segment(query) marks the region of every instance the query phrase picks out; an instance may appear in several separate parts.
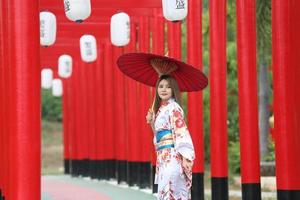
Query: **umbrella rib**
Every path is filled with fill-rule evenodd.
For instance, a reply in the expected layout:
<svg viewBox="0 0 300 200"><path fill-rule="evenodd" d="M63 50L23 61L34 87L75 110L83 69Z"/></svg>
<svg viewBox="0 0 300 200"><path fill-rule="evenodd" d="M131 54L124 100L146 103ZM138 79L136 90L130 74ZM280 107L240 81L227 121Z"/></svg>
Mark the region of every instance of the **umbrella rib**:
<svg viewBox="0 0 300 200"><path fill-rule="evenodd" d="M152 70L154 69L148 68L143 69L146 71L139 70L131 71L132 72L127 74L129 75L136 74L138 74L139 77L140 75L150 71L154 71Z"/></svg>
<svg viewBox="0 0 300 200"><path fill-rule="evenodd" d="M178 72L176 73L176 77L173 78L176 78L178 83L180 83L178 84L183 86L180 88L181 91L186 89L186 84L184 82L183 76L180 76Z"/></svg>
<svg viewBox="0 0 300 200"><path fill-rule="evenodd" d="M195 90L199 89L198 87L200 82L197 82L201 80L201 77L199 77L199 80L197 75L199 74L199 75L201 74L196 71L194 73L191 71L187 71L185 72L187 75L186 77L182 77L185 79L186 87L188 83L189 84L192 86L193 86L193 90ZM196 83L193 82L196 81ZM191 77L188 77L189 76Z"/></svg>
<svg viewBox="0 0 300 200"><path fill-rule="evenodd" d="M202 89L207 85L207 79L203 73L203 72L200 71L200 70L193 67L191 68L194 68L190 71L187 71L186 69L185 73L186 73L195 78L192 78L192 80L196 79L198 83L196 85L198 86L194 89ZM198 87L199 85L199 88Z"/></svg>

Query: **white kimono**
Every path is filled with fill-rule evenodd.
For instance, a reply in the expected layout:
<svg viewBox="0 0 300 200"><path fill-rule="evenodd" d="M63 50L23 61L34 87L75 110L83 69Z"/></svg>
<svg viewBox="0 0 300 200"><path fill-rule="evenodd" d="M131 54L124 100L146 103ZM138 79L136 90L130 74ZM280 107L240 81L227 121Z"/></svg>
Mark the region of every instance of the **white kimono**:
<svg viewBox="0 0 300 200"><path fill-rule="evenodd" d="M176 101L172 98L163 104L162 104L157 113L155 119L154 127L156 133L161 130L170 130L173 138L174 144L174 148L166 148L157 151L157 159L156 168L155 183L158 184L158 200L190 200L191 198L192 170L183 169L182 164L182 156L190 160L195 160L195 155L192 140L184 120L184 115L182 109ZM155 133L154 140L154 144L157 145L156 135Z"/></svg>

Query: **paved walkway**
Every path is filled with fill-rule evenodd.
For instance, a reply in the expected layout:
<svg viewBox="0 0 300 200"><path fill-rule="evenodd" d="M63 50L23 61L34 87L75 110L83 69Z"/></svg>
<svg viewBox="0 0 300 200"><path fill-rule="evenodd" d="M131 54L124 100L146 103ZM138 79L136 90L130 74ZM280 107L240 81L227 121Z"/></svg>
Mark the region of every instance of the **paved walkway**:
<svg viewBox="0 0 300 200"><path fill-rule="evenodd" d="M125 185L118 185L113 182L109 182L92 180L79 178L72 178L69 176L46 176L42 178L42 200L156 200L155 196L152 195L150 190L146 190L142 191L137 189L130 188Z"/></svg>
<svg viewBox="0 0 300 200"><path fill-rule="evenodd" d="M129 187L126 185L119 185L115 182L99 181L86 178L73 178L69 176L62 175L60 176L42 176L42 200L156 200L156 197L152 194L150 189L146 190L140 190L136 188ZM267 200L276 200L276 192L272 192L262 192L262 199ZM239 200L241 199L241 191L229 190L230 199ZM205 199L210 199L211 192L209 189L205 189Z"/></svg>

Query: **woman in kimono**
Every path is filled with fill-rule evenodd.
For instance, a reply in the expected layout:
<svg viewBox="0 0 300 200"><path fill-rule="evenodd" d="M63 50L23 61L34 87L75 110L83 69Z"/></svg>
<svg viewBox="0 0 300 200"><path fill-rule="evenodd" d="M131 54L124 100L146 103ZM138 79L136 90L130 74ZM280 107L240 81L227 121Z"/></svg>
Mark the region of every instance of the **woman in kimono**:
<svg viewBox="0 0 300 200"><path fill-rule="evenodd" d="M168 75L162 75L157 82L156 87L156 94L154 106L154 110L149 110L146 117L147 123L151 125L154 133L154 144L156 149L157 155L155 182L158 186L158 200L191 200L192 171L192 167L195 156L192 140L184 120L184 114L180 104L180 93L178 85L175 79Z"/></svg>

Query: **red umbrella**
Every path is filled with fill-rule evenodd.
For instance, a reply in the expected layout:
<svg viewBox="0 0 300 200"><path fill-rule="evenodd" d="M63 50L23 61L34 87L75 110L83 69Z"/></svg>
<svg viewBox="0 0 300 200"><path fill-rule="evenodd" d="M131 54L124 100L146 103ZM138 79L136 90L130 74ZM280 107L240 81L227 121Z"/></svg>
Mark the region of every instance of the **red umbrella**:
<svg viewBox="0 0 300 200"><path fill-rule="evenodd" d="M208 83L207 77L199 70L185 63L175 59L168 57L154 54L144 53L128 53L120 56L117 61L118 66L123 73L135 80L150 86L155 87L159 76L165 74L169 74L177 80L179 87L182 92L187 91L185 92L198 91L204 89Z"/></svg>

